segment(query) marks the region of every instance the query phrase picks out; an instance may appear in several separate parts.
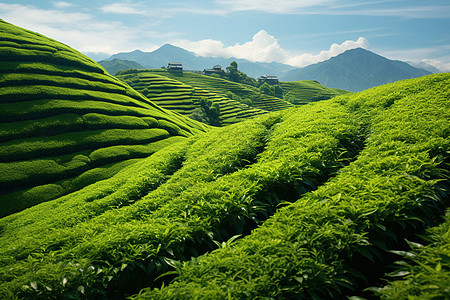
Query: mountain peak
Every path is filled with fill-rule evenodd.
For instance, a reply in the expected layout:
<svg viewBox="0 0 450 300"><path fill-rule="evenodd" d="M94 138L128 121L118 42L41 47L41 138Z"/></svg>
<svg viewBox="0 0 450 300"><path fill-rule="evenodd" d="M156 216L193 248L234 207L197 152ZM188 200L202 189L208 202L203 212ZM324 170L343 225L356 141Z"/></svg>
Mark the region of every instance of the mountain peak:
<svg viewBox="0 0 450 300"><path fill-rule="evenodd" d="M286 81L309 80L316 80L327 87L336 88L357 92L376 86L404 79L418 77L430 74L430 72L420 69L414 67L405 62L395 60L391 60L363 48L354 48L346 51L325 61L302 68L295 69L282 76L281 80Z"/></svg>

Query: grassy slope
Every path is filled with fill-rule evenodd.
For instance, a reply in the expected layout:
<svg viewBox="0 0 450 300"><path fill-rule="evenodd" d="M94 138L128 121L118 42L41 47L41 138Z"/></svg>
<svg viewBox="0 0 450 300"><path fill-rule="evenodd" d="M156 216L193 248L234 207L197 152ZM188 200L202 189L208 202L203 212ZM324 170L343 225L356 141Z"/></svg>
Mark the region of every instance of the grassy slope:
<svg viewBox="0 0 450 300"><path fill-rule="evenodd" d="M204 129L203 125L160 108L125 84L108 74L101 66L69 47L40 35L0 21L0 217L71 192L98 180L110 177L122 167L136 162L136 159L146 157L159 149Z"/></svg>
<svg viewBox="0 0 450 300"><path fill-rule="evenodd" d="M348 93L350 92L342 90L336 89L328 88L322 85L316 81L310 80L301 80L303 81L285 82L280 83L282 87L286 97L291 97L295 99L294 105L301 105L316 101L329 99L336 96Z"/></svg>
<svg viewBox="0 0 450 300"><path fill-rule="evenodd" d="M200 107L199 103L200 97L205 97L219 104L221 113L220 120L225 125L235 123L239 121L257 116L266 113L266 111L250 107L233 100L227 98L216 93L212 93L204 89L198 87L194 87L186 83L144 70L117 76L119 79L124 81L158 105L167 109L172 110L184 115L190 114L195 108ZM186 74L184 76L188 77L190 75Z"/></svg>
<svg viewBox="0 0 450 300"><path fill-rule="evenodd" d="M437 74L422 78L404 81L275 113L214 130L166 148L120 172L114 177L58 199L44 203L0 220L0 293L1 297L77 297L110 298L135 293L144 286L157 287L162 283L157 277L172 268L178 279L163 289L144 289L139 296L154 299L190 299L196 296L203 299L296 298L341 298L352 293L351 289L364 287L364 279L380 275L367 267L386 264L386 249L395 249L404 238L424 226L419 222L432 223L449 191L442 187L449 156L450 74ZM232 245L230 238L239 234L247 235ZM216 251L201 255L219 247Z"/></svg>
<svg viewBox="0 0 450 300"><path fill-rule="evenodd" d="M230 91L243 99L248 98L253 100L252 106L259 109L267 111L276 111L288 108L292 106L291 104L281 99L263 94L260 94L258 88L247 85L236 83L228 80L194 73L186 72L182 74L173 73L163 70L154 69L156 70L151 70L151 72L171 78L201 89L207 90L210 92L219 94L224 96Z"/></svg>
<svg viewBox="0 0 450 300"><path fill-rule="evenodd" d="M409 241L410 251L396 251L400 260L395 262L399 268L389 274L391 282L382 288L378 287L372 288L381 299L423 300L434 299L450 299L450 211L448 211L444 223L429 229L426 238L429 244L425 245ZM395 278L401 278L396 281Z"/></svg>

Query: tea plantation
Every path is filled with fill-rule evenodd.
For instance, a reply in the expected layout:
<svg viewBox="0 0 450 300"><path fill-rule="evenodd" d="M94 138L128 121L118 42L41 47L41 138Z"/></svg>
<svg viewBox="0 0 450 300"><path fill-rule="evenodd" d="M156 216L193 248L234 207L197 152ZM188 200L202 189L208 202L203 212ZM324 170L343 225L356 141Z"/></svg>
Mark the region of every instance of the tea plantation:
<svg viewBox="0 0 450 300"><path fill-rule="evenodd" d="M0 26L0 207L0 217L46 201L51 200L83 187L100 179L108 178L124 167L166 146L205 129L203 125L160 108L124 83L107 74L105 70L87 57L60 43L1 21Z"/></svg>
<svg viewBox="0 0 450 300"><path fill-rule="evenodd" d="M162 109L124 83L106 74L100 67L83 56L61 44L5 23L1 23L0 42L15 44L0 48L10 55L0 82L2 124L6 124L0 149L3 164L21 163L24 171L29 164L46 159L61 162L76 160L74 155L108 157L112 141L128 142L112 153L136 153L125 147L138 145L147 157L116 167L109 177L88 185L51 200L32 203L28 208L0 218L0 299L208 299L360 299L369 298L398 299L449 299L448 279L450 272L449 216L444 213L449 206L450 102L450 74L438 74L402 81L352 94L272 112L237 123L205 131L203 125ZM175 98L185 92L204 88L158 73L153 75L143 72L141 78L130 76L136 88L163 102L165 93L150 89L152 84L158 84ZM32 167L47 175L36 176L38 181L59 168ZM42 47L31 56L14 54L28 51L28 47ZM71 52L69 65L51 59L64 56ZM24 197L3 195L6 204ZM4 38L25 40L30 42L9 42ZM61 49L47 54L46 47ZM25 184L10 180L18 188ZM157 147L152 142L165 144Z"/></svg>
<svg viewBox="0 0 450 300"><path fill-rule="evenodd" d="M292 104L276 97L271 96L260 93L256 87L251 86L234 82L221 78L188 72L179 73L177 72L172 72L160 69L153 70L145 70L155 74L162 75L189 85L215 93L223 95L223 96L230 92L235 95L243 99L249 99L252 101L251 106L255 108L267 111L276 111L288 108L292 106ZM137 70L139 73L141 70Z"/></svg>
<svg viewBox="0 0 450 300"><path fill-rule="evenodd" d="M303 81L285 82L280 82L281 86L285 94L284 99L291 99L293 104L298 105L302 105L317 101L329 99L336 96L349 93L348 91L332 88L328 88L322 85L316 81L310 80L301 80Z"/></svg>
<svg viewBox="0 0 450 300"><path fill-rule="evenodd" d="M220 109L220 120L222 125L227 125L267 113L267 111L252 107L230 99L220 94L186 84L174 79L169 78L151 70L129 70L116 77L125 82L158 105L164 108L175 111L183 115L188 115L194 112L195 109L200 107L200 102L201 98L205 98L219 105ZM189 73L182 75L187 77L194 76L198 79L209 78L206 76ZM169 74L168 71L163 74Z"/></svg>

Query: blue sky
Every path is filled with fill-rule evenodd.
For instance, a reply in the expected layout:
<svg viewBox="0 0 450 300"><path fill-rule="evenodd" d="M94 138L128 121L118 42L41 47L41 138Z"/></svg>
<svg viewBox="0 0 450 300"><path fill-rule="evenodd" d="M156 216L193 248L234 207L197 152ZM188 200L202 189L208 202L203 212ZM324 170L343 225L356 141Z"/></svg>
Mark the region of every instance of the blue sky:
<svg viewBox="0 0 450 300"><path fill-rule="evenodd" d="M303 66L325 60L354 47L362 47L392 59L408 61L418 65L431 65L450 72L450 0L369 0L365 1L347 0L217 0L210 1L190 0L157 0L143 1L135 0L101 1L74 0L60 1L0 0L0 18L14 24L43 34L58 40L96 59L104 58L115 53L136 50L153 51L167 42L195 52L201 55L246 58L253 61L275 61L298 66Z"/></svg>

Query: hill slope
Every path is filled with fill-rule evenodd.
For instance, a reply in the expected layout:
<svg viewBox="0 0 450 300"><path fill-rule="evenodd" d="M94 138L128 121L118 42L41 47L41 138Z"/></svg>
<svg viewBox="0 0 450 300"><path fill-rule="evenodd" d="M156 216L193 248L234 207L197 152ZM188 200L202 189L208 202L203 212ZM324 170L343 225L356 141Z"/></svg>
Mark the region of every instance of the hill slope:
<svg viewBox="0 0 450 300"><path fill-rule="evenodd" d="M206 98L218 104L220 108L220 120L222 125L227 125L263 114L267 113L267 111L251 107L216 93L197 87L186 84L174 79L169 78L158 74L171 75L167 72L161 72L150 70L131 70L116 77L128 84L160 106L184 115L189 115L199 108L201 99ZM192 75L188 73L182 76L184 77L196 76L196 78L204 78L204 76ZM172 76L172 78L181 78L178 76Z"/></svg>
<svg viewBox="0 0 450 300"><path fill-rule="evenodd" d="M134 61L115 59L111 60L105 60L97 62L101 65L101 66L105 68L109 74L114 75L118 72L123 70L134 69L144 69L144 67L138 63Z"/></svg>
<svg viewBox="0 0 450 300"><path fill-rule="evenodd" d="M355 92L364 90L369 88L404 79L412 78L427 75L432 73L421 69L415 68L404 62L390 60L381 56L361 48L357 48L345 52L326 61L302 68L291 70L279 78L284 81L315 80L328 87L333 88L337 88Z"/></svg>
<svg viewBox="0 0 450 300"><path fill-rule="evenodd" d="M336 96L344 94L349 93L348 91L330 88L325 87L316 81L308 80L301 80L303 81L284 82L280 82L284 95L284 99L290 99L290 102L296 105L301 105L316 101L325 100L329 99Z"/></svg>
<svg viewBox="0 0 450 300"><path fill-rule="evenodd" d="M110 178L55 200L40 204L19 213L0 219L0 295L4 298L81 298L104 299L123 298L145 288L137 297L144 299L243 299L267 298L284 299L312 298L344 299L380 281L391 258L390 250L402 249L404 238L411 240L416 232L439 221L438 216L449 203L448 165L450 142L450 74L437 74L375 88L356 94L350 94L269 114L225 127L217 128L161 150ZM443 257L440 269L449 270L450 262Z"/></svg>
<svg viewBox="0 0 450 300"><path fill-rule="evenodd" d="M100 66L85 56L67 46L45 37L1 21L0 26L0 166L0 217L43 202L56 198L114 174L123 167L151 154L160 148L205 129L204 125L160 108L124 83L111 76Z"/></svg>
<svg viewBox="0 0 450 300"><path fill-rule="evenodd" d="M101 62L114 59L129 60L134 61L150 69L160 68L167 65L170 62L182 62L185 70L196 70L200 71L211 68L218 64L223 66L224 68L229 65L232 61L236 61L240 65L240 70L252 77L257 77L262 75L271 74L280 75L295 68L288 65L277 63L267 63L251 62L245 59L212 57L203 57L179 47L167 44L152 52L145 52L138 50L126 53L121 53L115 54Z"/></svg>
<svg viewBox="0 0 450 300"><path fill-rule="evenodd" d="M255 108L267 111L276 111L288 108L292 106L292 104L279 98L263 94L261 94L258 88L251 86L230 81L225 79L189 72L180 73L171 72L159 69L146 71L156 74L165 76L176 80L197 88L203 89L213 93L225 96L230 92L242 99L251 99L251 106Z"/></svg>

